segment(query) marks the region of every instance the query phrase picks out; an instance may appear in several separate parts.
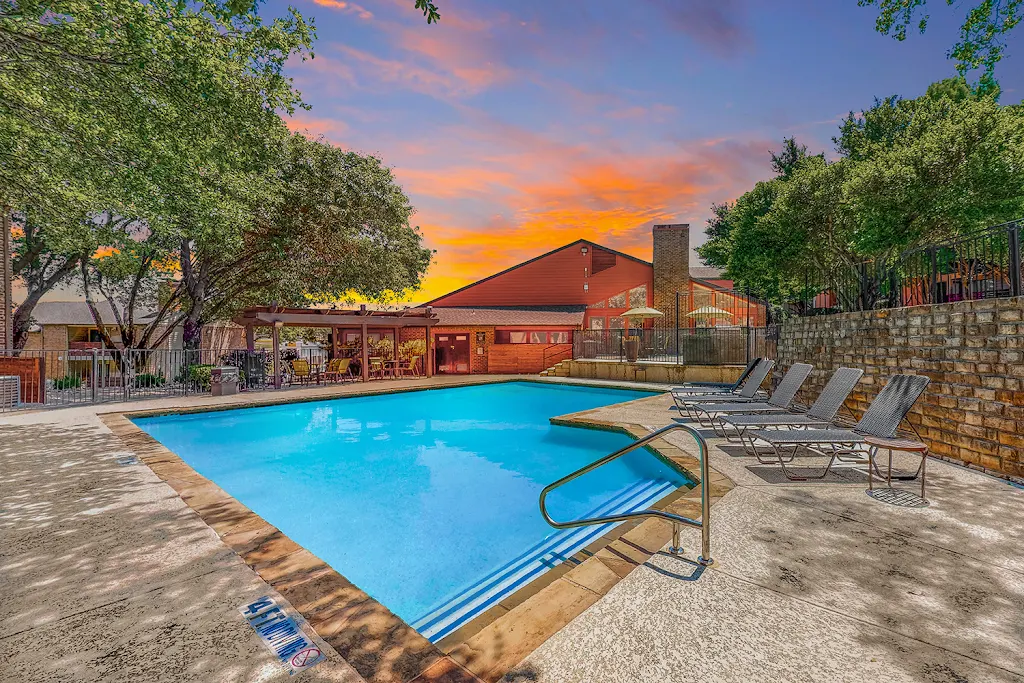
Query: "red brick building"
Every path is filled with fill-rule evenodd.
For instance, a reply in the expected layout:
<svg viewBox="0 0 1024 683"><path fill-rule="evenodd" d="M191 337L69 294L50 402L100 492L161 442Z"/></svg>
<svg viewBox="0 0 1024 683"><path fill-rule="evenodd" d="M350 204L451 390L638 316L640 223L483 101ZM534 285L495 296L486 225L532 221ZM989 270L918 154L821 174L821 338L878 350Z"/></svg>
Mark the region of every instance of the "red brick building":
<svg viewBox="0 0 1024 683"><path fill-rule="evenodd" d="M722 325L746 323L747 300L730 292L732 283L711 269L699 268L701 277L693 277L689 264L689 225L683 224L653 226L653 263L582 239L541 255L428 302L440 320L433 330L438 373L537 373L572 355L572 332L582 329L624 329L623 313L634 307L652 306L665 314L658 324L672 327L679 292L681 327L697 324L685 314L704 306L719 308L732 316L709 320L705 324Z"/></svg>

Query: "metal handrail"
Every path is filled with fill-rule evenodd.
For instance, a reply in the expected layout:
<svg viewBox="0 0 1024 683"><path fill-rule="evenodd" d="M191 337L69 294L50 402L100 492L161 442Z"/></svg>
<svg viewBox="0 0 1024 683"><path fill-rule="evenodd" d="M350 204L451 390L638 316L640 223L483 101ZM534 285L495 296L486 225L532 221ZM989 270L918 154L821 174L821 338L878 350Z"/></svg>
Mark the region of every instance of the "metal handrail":
<svg viewBox="0 0 1024 683"><path fill-rule="evenodd" d="M604 524L642 518L661 518L673 523L672 544L669 549L672 554L680 553L680 524L701 529L702 537L702 549L698 562L705 566L711 564L710 549L710 490L708 454L706 440L693 428L683 423L674 423L658 430L546 486L541 492L539 500L541 513L548 524L558 529ZM699 449L701 473L701 522L683 516L655 509L648 509L632 512L561 522L554 520L546 509L545 499L551 491L632 451L644 446L670 432L679 429L686 431L696 440ZM666 457L665 462L676 471L689 479L690 474Z"/></svg>

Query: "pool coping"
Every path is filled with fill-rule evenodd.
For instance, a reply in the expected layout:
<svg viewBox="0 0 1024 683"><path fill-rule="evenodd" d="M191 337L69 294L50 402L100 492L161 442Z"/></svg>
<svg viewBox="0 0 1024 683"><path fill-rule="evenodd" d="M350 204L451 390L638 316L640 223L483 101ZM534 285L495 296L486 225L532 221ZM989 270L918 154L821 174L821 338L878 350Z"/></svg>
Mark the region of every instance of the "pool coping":
<svg viewBox="0 0 1024 683"><path fill-rule="evenodd" d="M375 683L495 681L598 599L635 568L647 561L671 539L669 523L654 519L621 524L540 577L532 581L435 644L430 641L311 552L302 547L194 469L130 420L136 418L245 408L492 383L525 380L512 378L498 381L401 388L312 398L280 396L280 400L207 406L129 410L99 414L99 418L229 546L258 575L286 598L310 625L366 680ZM637 438L650 432L640 425L602 421L589 416L592 410L551 418L552 424L620 432ZM680 488L651 506L695 518L700 518L699 488ZM694 457L661 439L660 445L647 447L658 457L669 459L687 471L694 482L699 482L699 461ZM713 470L711 476L712 500L717 500L734 486L730 479ZM627 401L617 405L659 399L655 396Z"/></svg>

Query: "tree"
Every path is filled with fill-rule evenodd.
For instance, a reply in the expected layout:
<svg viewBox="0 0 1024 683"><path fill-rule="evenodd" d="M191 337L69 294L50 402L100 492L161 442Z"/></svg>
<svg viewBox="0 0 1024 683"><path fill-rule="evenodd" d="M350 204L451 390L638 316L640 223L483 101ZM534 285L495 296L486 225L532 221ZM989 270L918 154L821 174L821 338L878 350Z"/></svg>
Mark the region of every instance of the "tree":
<svg viewBox="0 0 1024 683"><path fill-rule="evenodd" d="M740 196L733 204L712 204L713 217L708 220L707 234L709 239L697 251L706 264L726 269L743 286L748 286L755 291L767 293L777 288L759 275L774 271L757 266L762 259L780 256L766 248L765 240L776 244L783 240L759 232L758 222L771 211L785 183L810 160L824 161L823 155L809 157L807 147L790 137L783 140L782 148L779 152L769 151L772 169L777 173L775 178L755 184L754 188Z"/></svg>
<svg viewBox="0 0 1024 683"><path fill-rule="evenodd" d="M707 263L725 268L729 276L765 296L782 299L800 290L805 276L850 278L859 262L869 258L886 261L908 248L943 240L1024 215L1024 107L999 105L994 96L968 88L961 78L935 83L925 95L911 101L894 97L878 100L862 113L851 113L842 123L834 141L840 158L830 163L821 156L804 156L786 176L777 154L772 156L778 178L760 183L739 198L723 217L721 207L713 207L711 239L698 250Z"/></svg>
<svg viewBox="0 0 1024 683"><path fill-rule="evenodd" d="M112 253L90 260L83 272L83 282L100 292L115 309L125 346L143 348L158 345L175 325L183 325L186 346L199 346L203 324L230 316L246 305L276 301L283 305L301 305L312 300L334 300L351 294L378 299L417 286L431 259L431 252L423 247L419 231L408 223L413 208L388 169L377 158L344 151L325 142L294 134L287 139L274 188L253 203L249 221L225 223L221 230L188 230L159 226L152 228L133 221L110 219L106 241L118 245ZM128 330L140 320L133 312L140 302L156 310L139 333ZM105 324L94 307L97 326Z"/></svg>
<svg viewBox="0 0 1024 683"><path fill-rule="evenodd" d="M961 28L960 39L947 53L947 58L956 60L958 73L962 76L975 69L983 69L981 84L985 91L995 86L994 72L996 64L1002 59L1005 48L1004 37L1024 19L1024 0L973 0L967 3L969 9ZM925 12L928 0L858 0L858 6L878 6L879 12L876 22L876 30L884 35L890 35L899 41L905 40L909 29L915 26L920 33L925 33L930 16ZM954 0L945 0L947 5L961 4Z"/></svg>
<svg viewBox="0 0 1024 683"><path fill-rule="evenodd" d="M94 247L86 231L69 233L73 236L69 241L66 233L45 223L45 218L37 216L28 210L14 216L19 227L14 231L12 272L17 279L21 280L26 289L25 299L13 310L13 348L20 349L26 342L34 308L44 295L59 285L76 272L82 259L87 256ZM84 217L78 216L70 219L84 222ZM56 235L66 235L63 239Z"/></svg>

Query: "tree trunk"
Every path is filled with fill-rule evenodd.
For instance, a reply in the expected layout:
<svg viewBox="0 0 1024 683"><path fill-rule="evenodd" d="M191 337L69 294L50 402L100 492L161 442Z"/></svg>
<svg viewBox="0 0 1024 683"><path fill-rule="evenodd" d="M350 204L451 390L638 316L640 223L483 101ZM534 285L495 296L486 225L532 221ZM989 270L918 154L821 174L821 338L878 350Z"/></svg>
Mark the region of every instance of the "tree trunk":
<svg viewBox="0 0 1024 683"><path fill-rule="evenodd" d="M198 349L201 347L202 335L202 324L188 316L183 323L183 347L186 349Z"/></svg>

